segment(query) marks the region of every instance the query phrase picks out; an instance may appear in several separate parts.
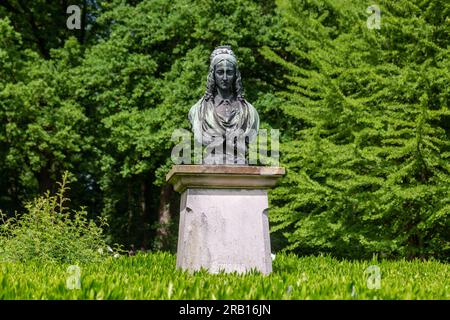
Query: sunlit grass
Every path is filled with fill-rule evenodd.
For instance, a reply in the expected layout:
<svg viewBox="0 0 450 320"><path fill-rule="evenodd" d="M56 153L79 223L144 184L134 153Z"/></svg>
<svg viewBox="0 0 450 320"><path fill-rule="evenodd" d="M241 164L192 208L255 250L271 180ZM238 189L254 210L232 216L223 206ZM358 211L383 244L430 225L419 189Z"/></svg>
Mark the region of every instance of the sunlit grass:
<svg viewBox="0 0 450 320"><path fill-rule="evenodd" d="M70 275L67 271L68 265L35 262L25 263L1 262L0 267L0 299L449 299L449 271L448 264L432 261L339 261L330 257L301 257L277 255L273 265L275 271L268 277L254 272L246 275L230 274L211 275L203 271L192 274L175 269L175 256L167 253L142 254L132 257L109 258L101 263L79 265L81 272L81 289L67 289L66 280ZM380 289L368 289L367 279L370 275L365 271L371 265L377 265L381 273Z"/></svg>

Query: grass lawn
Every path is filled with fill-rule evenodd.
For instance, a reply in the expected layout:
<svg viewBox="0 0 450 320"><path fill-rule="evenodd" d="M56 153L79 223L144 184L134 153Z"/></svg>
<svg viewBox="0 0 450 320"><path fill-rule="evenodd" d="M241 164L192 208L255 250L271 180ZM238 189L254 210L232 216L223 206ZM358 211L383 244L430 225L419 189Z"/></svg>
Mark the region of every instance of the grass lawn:
<svg viewBox="0 0 450 320"><path fill-rule="evenodd" d="M273 264L274 272L268 276L252 273L246 275L228 274L210 275L203 271L192 274L175 269L175 256L167 253L151 253L129 257L109 258L102 263L79 265L81 289L67 289L66 281L68 277L74 277L72 271L67 271L69 265L33 262L24 264L9 262L0 262L0 299L450 299L449 289L449 264L433 261L340 261L327 256L313 257L298 257L291 255L277 255ZM370 265L376 265L381 272L379 289L374 288L374 274L366 271Z"/></svg>

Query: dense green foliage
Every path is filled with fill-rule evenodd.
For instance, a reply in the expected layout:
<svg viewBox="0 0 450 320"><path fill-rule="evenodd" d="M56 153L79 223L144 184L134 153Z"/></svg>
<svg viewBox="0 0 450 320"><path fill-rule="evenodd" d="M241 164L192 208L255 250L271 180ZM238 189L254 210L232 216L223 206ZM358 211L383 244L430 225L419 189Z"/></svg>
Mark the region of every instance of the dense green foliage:
<svg viewBox="0 0 450 320"><path fill-rule="evenodd" d="M40 192L55 189L55 182L64 170L72 172L75 178L70 196L73 205L86 205L91 214L108 216L112 240L151 247L152 223L157 221L160 191L164 175L170 166L171 135L174 128L188 128L187 113L191 105L203 94L210 52L217 45L228 43L234 46L240 59L240 69L247 74L247 93L254 96L260 91L257 84L269 76L269 72L257 66L265 64L257 49L264 43L262 38L270 23L270 1L255 3L251 1L202 1L194 5L189 0L171 1L142 1L135 6L120 1L102 2L101 14L95 22L98 40L93 44L82 44L73 37L63 41L64 47L50 49L50 59L45 59L34 52L23 50L31 45L23 42L22 35L14 31L8 19L1 20L0 44L1 52L0 74L7 76L0 79L0 169L2 176L0 183L1 205L9 211L20 210L23 203Z"/></svg>
<svg viewBox="0 0 450 320"><path fill-rule="evenodd" d="M7 219L0 210L0 220L4 220L0 226L0 262L25 262L84 263L101 261L108 253L108 247L105 241L102 228L106 226L106 222L103 218L98 225L87 218L87 212L83 209L71 212L67 208L65 203L69 200L63 195L68 191L67 182L68 176L66 172L57 195L51 196L47 193L43 196L26 205L28 211L22 215ZM113 252L110 246L109 251Z"/></svg>
<svg viewBox="0 0 450 320"><path fill-rule="evenodd" d="M394 262L382 261L339 261L329 257L305 257L299 258L293 255L278 255L274 262L274 272L268 276L252 273L246 275L228 274L211 275L205 272L190 274L175 269L175 256L165 253L157 253L128 257L112 258L99 264L80 265L80 289L69 290L66 286L66 279L73 274L67 271L68 265L45 263L35 263L25 264L9 263L0 265L0 299L220 299L383 299L449 299L448 265L433 261L406 261L402 260ZM371 289L370 274L365 270L372 265L378 265L381 276L379 289Z"/></svg>
<svg viewBox="0 0 450 320"><path fill-rule="evenodd" d="M282 92L285 102L280 105L281 117L297 124L286 129L283 147L283 163L288 169L288 174L281 187L274 191L273 202L277 208L273 213L273 221L277 222L275 229L284 231L291 248L297 248L302 252L331 252L341 256L368 257L375 251L383 256L435 256L447 259L450 255L450 90L449 82L450 53L448 33L444 20L450 11L450 6L431 1L415 4L410 1L382 2L381 29L369 29L366 24L365 1L279 1L282 28L288 32L286 54L264 47L266 57L277 62L287 70L287 91Z"/></svg>
<svg viewBox="0 0 450 320"><path fill-rule="evenodd" d="M85 205L89 217L108 217L108 242L152 248L155 241L155 229L161 209L177 200L174 194L165 193L164 176L170 167L171 134L175 128L189 128L187 114L190 107L204 93L209 54L217 45L230 44L238 57L247 99L257 108L265 128L279 128L281 132L281 165L287 167L287 175L271 193L271 215L275 249L288 248L302 254L325 252L347 257L371 257L374 252L387 257L449 257L450 166L449 57L449 5L446 0L402 1L381 1L381 29L367 29L367 1L297 0L282 1L226 0L83 1L83 30L67 30L64 18L68 16L60 1L35 1L25 8L22 1L0 1L0 208L12 218L14 211L25 212L25 203L49 190L55 193L58 180L66 169L74 176L68 196L74 209Z"/></svg>

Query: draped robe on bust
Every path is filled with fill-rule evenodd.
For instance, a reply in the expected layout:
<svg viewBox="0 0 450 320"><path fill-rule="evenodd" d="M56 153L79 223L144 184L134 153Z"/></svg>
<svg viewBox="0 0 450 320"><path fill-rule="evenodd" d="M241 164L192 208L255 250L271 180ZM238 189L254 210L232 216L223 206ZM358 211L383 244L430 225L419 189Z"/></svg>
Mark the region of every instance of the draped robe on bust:
<svg viewBox="0 0 450 320"><path fill-rule="evenodd" d="M203 160L204 164L235 163L247 163L246 156L247 143L253 141L256 137L259 125L259 117L257 111L250 103L245 100L212 98L207 100L203 96L195 105L191 107L189 114L189 119L191 123L196 141L201 143L209 149L215 148L214 153L206 152L206 156ZM223 162L217 161L222 155L218 154L218 149L223 149L219 146L224 145L223 152ZM245 139L246 143L238 143L234 136L238 139Z"/></svg>

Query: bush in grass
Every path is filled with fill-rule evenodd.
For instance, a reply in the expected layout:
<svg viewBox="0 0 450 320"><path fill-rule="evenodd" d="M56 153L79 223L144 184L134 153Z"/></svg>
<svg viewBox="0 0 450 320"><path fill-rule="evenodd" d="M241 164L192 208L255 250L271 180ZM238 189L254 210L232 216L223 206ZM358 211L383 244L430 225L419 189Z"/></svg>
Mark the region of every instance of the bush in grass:
<svg viewBox="0 0 450 320"><path fill-rule="evenodd" d="M52 196L48 192L44 195L27 204L25 213L8 219L4 213L0 211L0 218L3 222L0 226L0 261L24 261L37 260L72 263L76 262L80 263L100 261L109 248L104 240L103 229L107 224L105 219L100 218L98 225L87 217L87 211L83 208L76 211L70 211L64 204L69 200L63 196L68 189L67 185L68 173L66 172L61 183L59 183L59 189L56 195Z"/></svg>

